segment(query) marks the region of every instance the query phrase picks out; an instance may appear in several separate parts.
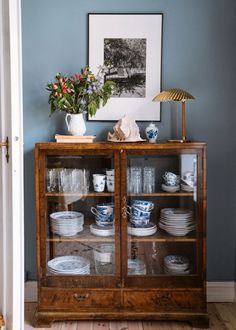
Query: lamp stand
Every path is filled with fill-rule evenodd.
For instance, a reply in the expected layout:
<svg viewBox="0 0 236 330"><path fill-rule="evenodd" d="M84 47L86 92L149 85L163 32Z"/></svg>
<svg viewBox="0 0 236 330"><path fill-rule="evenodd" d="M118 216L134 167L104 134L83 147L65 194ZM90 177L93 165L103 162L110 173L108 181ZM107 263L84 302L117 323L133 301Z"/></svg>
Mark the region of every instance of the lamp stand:
<svg viewBox="0 0 236 330"><path fill-rule="evenodd" d="M182 105L182 141L185 142L186 140L186 133L185 118L185 100L183 100L181 101Z"/></svg>
<svg viewBox="0 0 236 330"><path fill-rule="evenodd" d="M185 118L185 100L183 100L181 101L182 105L182 139L167 140L169 141L167 142L171 142L174 143L174 142L178 143L182 143L187 142L186 139L186 133Z"/></svg>

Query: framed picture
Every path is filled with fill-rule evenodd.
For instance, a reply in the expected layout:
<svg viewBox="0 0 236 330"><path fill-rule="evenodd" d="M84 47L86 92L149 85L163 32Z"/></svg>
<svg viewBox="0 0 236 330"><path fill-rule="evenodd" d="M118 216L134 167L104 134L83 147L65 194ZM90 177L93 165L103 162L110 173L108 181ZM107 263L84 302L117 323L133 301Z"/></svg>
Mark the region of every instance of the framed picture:
<svg viewBox="0 0 236 330"><path fill-rule="evenodd" d="M105 65L107 68L104 79L114 81L116 85L114 93L105 106L100 108L94 117L89 117L89 120L104 121L117 121L126 114L138 121L160 121L160 102L152 102L153 98L161 91L161 67L162 45L162 14L88 14L89 36L89 66L94 73L97 73L101 65Z"/></svg>

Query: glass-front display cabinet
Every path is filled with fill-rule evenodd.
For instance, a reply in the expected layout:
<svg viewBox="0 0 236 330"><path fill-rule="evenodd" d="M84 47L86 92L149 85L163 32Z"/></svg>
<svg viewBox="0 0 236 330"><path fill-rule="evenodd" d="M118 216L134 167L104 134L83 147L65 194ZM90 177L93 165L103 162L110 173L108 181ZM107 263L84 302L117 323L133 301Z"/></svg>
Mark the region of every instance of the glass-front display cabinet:
<svg viewBox="0 0 236 330"><path fill-rule="evenodd" d="M206 149L205 143L94 143L84 144L42 143L36 145L35 153L36 159L37 248L38 278L38 306L34 321L36 326L49 327L54 320L100 319L171 320L188 321L199 327L207 327L208 323L205 286L206 274Z"/></svg>

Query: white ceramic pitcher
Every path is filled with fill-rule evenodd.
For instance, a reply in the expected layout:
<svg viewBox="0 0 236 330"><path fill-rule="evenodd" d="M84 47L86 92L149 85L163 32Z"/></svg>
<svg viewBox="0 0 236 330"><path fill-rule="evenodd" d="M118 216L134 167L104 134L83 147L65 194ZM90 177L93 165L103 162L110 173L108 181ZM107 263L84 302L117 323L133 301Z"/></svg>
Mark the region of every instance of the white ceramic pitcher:
<svg viewBox="0 0 236 330"><path fill-rule="evenodd" d="M73 135L80 136L84 135L86 131L86 127L83 115L83 113L77 114L73 114L67 113L65 119L68 131L69 131L69 133Z"/></svg>

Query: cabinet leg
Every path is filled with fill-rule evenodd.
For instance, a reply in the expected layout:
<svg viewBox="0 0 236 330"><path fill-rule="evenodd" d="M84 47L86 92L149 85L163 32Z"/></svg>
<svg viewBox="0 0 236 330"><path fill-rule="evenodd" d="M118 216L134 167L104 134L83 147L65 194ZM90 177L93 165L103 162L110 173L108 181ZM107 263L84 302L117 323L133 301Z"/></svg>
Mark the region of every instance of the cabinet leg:
<svg viewBox="0 0 236 330"><path fill-rule="evenodd" d="M203 317L189 321L190 325L191 323L192 328L196 328L209 329L209 319L206 315L206 317Z"/></svg>
<svg viewBox="0 0 236 330"><path fill-rule="evenodd" d="M39 315L41 314L36 311L32 320L32 326L35 328L51 328L52 324L52 321L45 319L45 317Z"/></svg>

